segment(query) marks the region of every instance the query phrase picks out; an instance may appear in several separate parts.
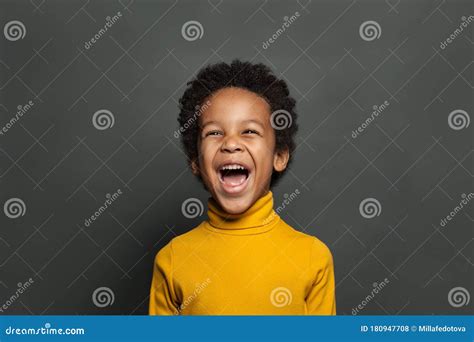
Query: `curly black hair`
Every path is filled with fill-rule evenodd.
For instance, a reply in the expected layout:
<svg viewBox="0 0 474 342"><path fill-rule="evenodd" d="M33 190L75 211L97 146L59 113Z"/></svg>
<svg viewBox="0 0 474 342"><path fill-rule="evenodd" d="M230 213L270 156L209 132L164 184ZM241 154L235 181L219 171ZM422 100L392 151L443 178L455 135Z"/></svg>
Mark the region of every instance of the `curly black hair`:
<svg viewBox="0 0 474 342"><path fill-rule="evenodd" d="M180 130L175 132L175 137L181 136L181 141L190 163L198 159L198 146L200 109L206 107L206 100L218 90L229 87L235 87L248 90L258 95L267 101L271 108L272 116L272 126L275 130L277 151L289 150L290 158L288 162L288 167L292 160L292 156L295 149L295 143L294 138L298 128L296 121L297 115L295 110L296 100L290 96L288 87L285 81L277 78L267 66L261 63L256 64L235 60L228 64L223 62L210 65L200 70L195 78L187 83L187 87L179 102L180 113L178 119ZM271 186L275 185L285 171L281 172L274 171L271 178Z"/></svg>

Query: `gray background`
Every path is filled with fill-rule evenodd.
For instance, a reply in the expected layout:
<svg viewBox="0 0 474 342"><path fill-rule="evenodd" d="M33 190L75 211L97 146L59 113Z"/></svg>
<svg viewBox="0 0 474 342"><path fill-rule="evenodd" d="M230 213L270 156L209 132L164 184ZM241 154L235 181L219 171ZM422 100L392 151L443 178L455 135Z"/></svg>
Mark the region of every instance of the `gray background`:
<svg viewBox="0 0 474 342"><path fill-rule="evenodd" d="M184 218L180 204L192 196L206 203L208 197L187 167L179 142L172 134L177 127L177 103L187 81L205 64L239 58L267 64L289 83L292 94L298 101L299 123L298 146L293 167L274 191L276 205L297 188L301 193L280 215L292 226L320 238L331 248L335 261L338 314L349 314L371 291L374 283L388 278L390 282L359 314L472 314L472 301L456 309L448 301L449 290L458 286L473 294L472 259L472 202L443 228L439 222L461 201L461 195L473 192L472 126L456 131L447 124L450 111L461 109L473 114L473 23L442 51L440 45L461 23L461 17L474 14L472 1L129 1L8 1L0 2L0 124L2 128L15 114L17 106L33 101L34 105L0 140L0 306L15 293L18 284L32 278L35 283L6 310L5 314L146 314L154 254L173 237L191 229L206 217ZM105 195L119 189L124 192L91 227L84 227L84 220L95 212L105 200ZM2 27L11 20L20 20L26 27L26 37L16 41L5 40ZM202 39L187 42L180 33L184 22L197 19L204 28ZM116 119L113 128L98 130L92 124L92 115L99 109L109 109ZM3 213L3 205L10 198L21 198L27 207L24 215L12 220ZM91 298L94 290L105 285L114 292L114 303L104 308L96 307ZM350 134L369 117L373 106L388 101L391 105L355 139ZM381 204L381 214L371 219L362 217L358 206L364 198L376 198ZM261 45L282 25L284 18L298 11L302 15L266 50ZM83 47L117 10L124 16L88 50ZM370 19L381 25L380 38L365 42L359 34L359 26Z"/></svg>

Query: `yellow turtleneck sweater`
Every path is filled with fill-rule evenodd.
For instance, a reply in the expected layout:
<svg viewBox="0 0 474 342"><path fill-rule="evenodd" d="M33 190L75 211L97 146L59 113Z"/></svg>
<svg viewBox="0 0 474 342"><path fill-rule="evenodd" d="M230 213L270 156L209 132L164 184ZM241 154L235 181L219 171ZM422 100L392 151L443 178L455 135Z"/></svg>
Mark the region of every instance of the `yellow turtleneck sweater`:
<svg viewBox="0 0 474 342"><path fill-rule="evenodd" d="M316 238L297 231L285 223L274 211L272 192L270 191L258 200L245 212L237 215L226 214L211 197L208 204L208 219L187 233L174 238L156 254L150 295L149 310L150 315L305 315L336 315L333 257L325 244Z"/></svg>

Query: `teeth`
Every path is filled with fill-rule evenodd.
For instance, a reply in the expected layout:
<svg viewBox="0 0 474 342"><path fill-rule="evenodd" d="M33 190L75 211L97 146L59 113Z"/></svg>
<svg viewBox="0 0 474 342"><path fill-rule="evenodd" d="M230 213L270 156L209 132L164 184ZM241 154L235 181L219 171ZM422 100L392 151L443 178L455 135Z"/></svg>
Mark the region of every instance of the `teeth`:
<svg viewBox="0 0 474 342"><path fill-rule="evenodd" d="M228 164L230 165L226 165L221 168L221 170L234 170L239 169L244 170L246 169L242 166L237 164Z"/></svg>

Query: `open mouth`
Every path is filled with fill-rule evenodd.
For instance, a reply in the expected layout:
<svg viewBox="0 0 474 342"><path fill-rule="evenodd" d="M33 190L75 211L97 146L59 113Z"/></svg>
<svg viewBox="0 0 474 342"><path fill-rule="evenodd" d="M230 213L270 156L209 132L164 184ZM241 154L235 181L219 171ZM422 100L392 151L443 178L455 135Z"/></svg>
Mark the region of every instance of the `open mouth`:
<svg viewBox="0 0 474 342"><path fill-rule="evenodd" d="M244 184L248 180L250 172L248 168L243 165L234 163L235 164L226 164L220 167L218 171L220 181L227 187L233 188L238 187Z"/></svg>

